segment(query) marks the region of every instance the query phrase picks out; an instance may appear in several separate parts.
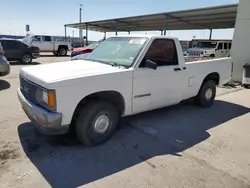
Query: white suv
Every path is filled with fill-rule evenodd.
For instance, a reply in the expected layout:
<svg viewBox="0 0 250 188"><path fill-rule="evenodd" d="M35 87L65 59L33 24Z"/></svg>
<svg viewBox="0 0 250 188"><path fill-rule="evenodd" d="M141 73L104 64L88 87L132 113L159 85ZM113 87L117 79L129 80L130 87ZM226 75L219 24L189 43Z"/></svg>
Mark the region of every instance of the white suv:
<svg viewBox="0 0 250 188"><path fill-rule="evenodd" d="M215 58L229 57L232 43L232 41L201 41L197 43L196 47L192 48L191 48L187 50L188 56L208 57L217 57Z"/></svg>

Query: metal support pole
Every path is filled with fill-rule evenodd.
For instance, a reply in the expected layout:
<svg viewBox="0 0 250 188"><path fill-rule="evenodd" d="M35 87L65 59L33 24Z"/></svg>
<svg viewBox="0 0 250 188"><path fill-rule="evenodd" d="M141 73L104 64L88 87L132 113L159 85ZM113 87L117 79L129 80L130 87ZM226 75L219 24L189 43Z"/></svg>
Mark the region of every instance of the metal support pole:
<svg viewBox="0 0 250 188"><path fill-rule="evenodd" d="M167 15L165 15L165 20L164 31L164 35L166 35L167 25Z"/></svg>
<svg viewBox="0 0 250 188"><path fill-rule="evenodd" d="M86 45L88 45L88 24L86 24Z"/></svg>
<svg viewBox="0 0 250 188"><path fill-rule="evenodd" d="M116 30L115 34L117 37L118 31L117 33L118 23L116 22L115 26L116 24L115 28L116 26Z"/></svg>
<svg viewBox="0 0 250 188"><path fill-rule="evenodd" d="M104 40L106 40L106 32L104 32Z"/></svg>
<svg viewBox="0 0 250 188"><path fill-rule="evenodd" d="M161 30L161 35L163 35L163 30Z"/></svg>
<svg viewBox="0 0 250 188"><path fill-rule="evenodd" d="M129 36L130 35L130 31L128 31Z"/></svg>
<svg viewBox="0 0 250 188"><path fill-rule="evenodd" d="M64 28L65 26L65 42L67 38L67 29L65 24Z"/></svg>
<svg viewBox="0 0 250 188"><path fill-rule="evenodd" d="M82 21L82 6L84 5L80 4L79 15L79 23L83 22ZM82 47L82 28L79 28L79 32L80 44Z"/></svg>
<svg viewBox="0 0 250 188"><path fill-rule="evenodd" d="M209 41L210 40L212 39L212 29L210 29Z"/></svg>

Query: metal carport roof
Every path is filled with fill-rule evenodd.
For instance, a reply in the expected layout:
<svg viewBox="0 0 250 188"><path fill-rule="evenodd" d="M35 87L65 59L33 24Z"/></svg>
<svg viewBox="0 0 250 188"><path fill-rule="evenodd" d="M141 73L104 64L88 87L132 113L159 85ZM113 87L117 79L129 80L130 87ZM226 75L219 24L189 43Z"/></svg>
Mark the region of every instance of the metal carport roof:
<svg viewBox="0 0 250 188"><path fill-rule="evenodd" d="M231 4L227 5L211 7L180 11L168 12L153 14L136 16L96 21L92 21L80 23L66 24L65 27L77 28L80 29L80 28L102 32L135 31L173 30L188 30L211 29L221 29L234 28L237 12L238 4Z"/></svg>

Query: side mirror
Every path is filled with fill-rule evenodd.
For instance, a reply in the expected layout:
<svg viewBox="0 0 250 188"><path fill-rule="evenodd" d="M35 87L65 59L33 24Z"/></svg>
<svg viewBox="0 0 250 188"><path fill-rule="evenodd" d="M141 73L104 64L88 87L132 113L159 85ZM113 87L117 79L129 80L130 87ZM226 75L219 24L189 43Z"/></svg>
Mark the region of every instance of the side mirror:
<svg viewBox="0 0 250 188"><path fill-rule="evenodd" d="M154 62L148 59L146 59L145 63L145 67L156 70L157 68L157 64Z"/></svg>
<svg viewBox="0 0 250 188"><path fill-rule="evenodd" d="M219 50L217 49L216 47L215 51Z"/></svg>

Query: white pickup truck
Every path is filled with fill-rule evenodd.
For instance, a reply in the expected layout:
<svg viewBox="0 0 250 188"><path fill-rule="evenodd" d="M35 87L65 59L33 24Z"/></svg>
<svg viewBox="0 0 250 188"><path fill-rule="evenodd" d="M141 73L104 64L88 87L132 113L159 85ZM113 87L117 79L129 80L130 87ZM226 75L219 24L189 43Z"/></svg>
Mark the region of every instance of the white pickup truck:
<svg viewBox="0 0 250 188"><path fill-rule="evenodd" d="M202 107L208 107L212 105L216 94L216 85L222 85L231 81L232 66L232 62L230 58L223 58L214 60L210 60L191 62L185 63L179 39L163 36L129 36L110 37L101 43L85 60L81 60L26 67L21 69L20 74L20 87L18 90L18 96L22 106L27 115L37 128L45 134L62 134L74 129L80 141L88 145L96 145L102 143L110 138L119 124L119 118L167 106L176 104L186 99L193 98Z"/></svg>
<svg viewBox="0 0 250 188"><path fill-rule="evenodd" d="M51 52L55 55L66 56L68 51L71 50L72 50L72 46L71 42L61 41L56 41L55 37L46 35L28 35L22 39L22 42L26 43L27 45L31 46L31 45L39 48L40 50L40 52Z"/></svg>

